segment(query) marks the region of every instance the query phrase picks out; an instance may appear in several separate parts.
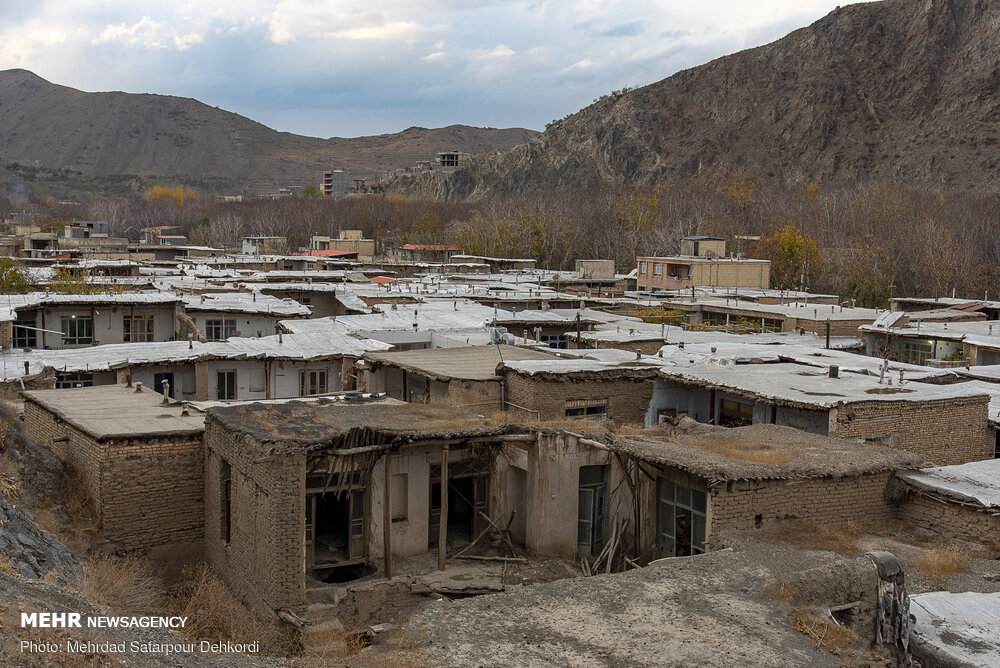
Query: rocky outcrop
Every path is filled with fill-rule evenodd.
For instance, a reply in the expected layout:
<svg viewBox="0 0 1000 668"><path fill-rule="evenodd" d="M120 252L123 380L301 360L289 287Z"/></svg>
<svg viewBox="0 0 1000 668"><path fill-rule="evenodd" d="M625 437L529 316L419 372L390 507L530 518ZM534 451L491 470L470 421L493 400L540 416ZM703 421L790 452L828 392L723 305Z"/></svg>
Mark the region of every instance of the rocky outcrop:
<svg viewBox="0 0 1000 668"><path fill-rule="evenodd" d="M435 174L400 181L395 188L412 194L474 200L498 193L550 192L600 184L649 184L709 175L725 178L741 175L789 183L811 180L829 183L893 181L930 191L1000 192L1000 9L1000 3L983 0L890 0L840 7L826 17L771 44L727 56L625 94L609 96L553 125L529 144L478 158L469 168L458 170L445 182Z"/></svg>

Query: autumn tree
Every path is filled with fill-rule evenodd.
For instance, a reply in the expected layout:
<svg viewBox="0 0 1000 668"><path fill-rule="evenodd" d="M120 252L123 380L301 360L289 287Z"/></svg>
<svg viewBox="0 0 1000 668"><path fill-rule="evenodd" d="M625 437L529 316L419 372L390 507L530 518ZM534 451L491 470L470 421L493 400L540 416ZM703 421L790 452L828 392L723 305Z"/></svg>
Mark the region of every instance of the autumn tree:
<svg viewBox="0 0 1000 668"><path fill-rule="evenodd" d="M23 267L11 259L7 258L0 258L0 294L24 294L34 290L34 283L29 276Z"/></svg>
<svg viewBox="0 0 1000 668"><path fill-rule="evenodd" d="M773 287L784 289L809 288L809 277L821 271L823 260L818 244L813 237L801 231L792 224L787 224L771 233L764 235L761 239L758 251L761 257L771 261L771 283Z"/></svg>

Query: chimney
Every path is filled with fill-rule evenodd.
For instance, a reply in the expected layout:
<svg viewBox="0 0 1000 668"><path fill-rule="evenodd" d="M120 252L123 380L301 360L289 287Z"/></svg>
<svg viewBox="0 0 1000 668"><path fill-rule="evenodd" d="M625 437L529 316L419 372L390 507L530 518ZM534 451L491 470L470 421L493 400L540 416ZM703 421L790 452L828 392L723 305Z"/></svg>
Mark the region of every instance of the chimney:
<svg viewBox="0 0 1000 668"><path fill-rule="evenodd" d="M189 406L188 402L182 402L182 407L181 416L188 416L190 415L189 410Z"/></svg>
<svg viewBox="0 0 1000 668"><path fill-rule="evenodd" d="M830 365L829 370L829 377L834 379L839 378L839 365Z"/></svg>
<svg viewBox="0 0 1000 668"><path fill-rule="evenodd" d="M142 384L141 382L137 382L136 384L135 382L135 392L137 393L141 393L142 391Z"/></svg>
<svg viewBox="0 0 1000 668"><path fill-rule="evenodd" d="M641 361L642 357L641 349L637 349L636 352L636 359Z"/></svg>
<svg viewBox="0 0 1000 668"><path fill-rule="evenodd" d="M162 404L167 405L170 403L169 399L170 385L169 381L165 378L161 383L163 390L163 395Z"/></svg>

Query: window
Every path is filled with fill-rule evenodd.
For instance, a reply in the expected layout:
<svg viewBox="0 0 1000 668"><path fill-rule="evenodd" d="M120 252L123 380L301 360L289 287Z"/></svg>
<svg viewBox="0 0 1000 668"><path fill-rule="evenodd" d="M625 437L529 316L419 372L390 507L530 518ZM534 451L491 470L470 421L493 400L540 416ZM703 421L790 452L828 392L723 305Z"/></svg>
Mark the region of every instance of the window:
<svg viewBox="0 0 1000 668"><path fill-rule="evenodd" d="M94 385L92 373L65 373L56 375L55 389L64 389L84 387L90 387Z"/></svg>
<svg viewBox="0 0 1000 668"><path fill-rule="evenodd" d="M37 338L36 321L32 319L30 320L17 320L13 323L12 342L14 348L33 348L37 347Z"/></svg>
<svg viewBox="0 0 1000 668"><path fill-rule="evenodd" d="M73 346L86 346L93 345L93 321L91 316L61 316L62 345Z"/></svg>
<svg viewBox="0 0 1000 668"><path fill-rule="evenodd" d="M914 364L922 365L926 364L928 359L933 359L934 355L934 347L932 343L928 341L916 340L905 338L901 338L898 343L898 359L903 362Z"/></svg>
<svg viewBox="0 0 1000 668"><path fill-rule="evenodd" d="M643 261L639 263L639 271L638 273L643 275L646 274L647 270L647 262Z"/></svg>
<svg viewBox="0 0 1000 668"><path fill-rule="evenodd" d="M144 315L140 316L123 317L123 341L127 343L130 342L149 342L153 341L153 315Z"/></svg>
<svg viewBox="0 0 1000 668"><path fill-rule="evenodd" d="M674 483L664 478L659 478L657 483L658 499L658 544L665 554L672 556L686 556L705 552L706 517L706 494Z"/></svg>
<svg viewBox="0 0 1000 668"><path fill-rule="evenodd" d="M599 400L566 400L565 416L572 418L601 419L606 416L607 410L607 399Z"/></svg>
<svg viewBox="0 0 1000 668"><path fill-rule="evenodd" d="M390 489L391 497L391 523L408 521L408 479L407 474L403 474L393 474L391 477Z"/></svg>
<svg viewBox="0 0 1000 668"><path fill-rule="evenodd" d="M753 416L753 405L751 404L728 399L720 399L719 423L721 426L734 427L748 425L752 424Z"/></svg>
<svg viewBox="0 0 1000 668"><path fill-rule="evenodd" d="M236 319L206 319L206 324L205 333L207 341L223 341L233 336L236 330Z"/></svg>
<svg viewBox="0 0 1000 668"><path fill-rule="evenodd" d="M662 263L653 263L653 275L656 276L661 276L662 274Z"/></svg>
<svg viewBox="0 0 1000 668"><path fill-rule="evenodd" d="M554 335L540 335L539 340L541 343L545 343L549 348L556 349L568 349L568 340L565 334Z"/></svg>
<svg viewBox="0 0 1000 668"><path fill-rule="evenodd" d="M232 484L231 465L226 461L222 459L220 469L220 483L222 515L220 526L220 536L227 546L231 540L232 516Z"/></svg>
<svg viewBox="0 0 1000 668"><path fill-rule="evenodd" d="M302 371L300 375L300 381L301 389L300 396L307 396L327 393L327 370L317 370L315 371Z"/></svg>
<svg viewBox="0 0 1000 668"><path fill-rule="evenodd" d="M236 396L236 370L217 371L217 400L235 400Z"/></svg>

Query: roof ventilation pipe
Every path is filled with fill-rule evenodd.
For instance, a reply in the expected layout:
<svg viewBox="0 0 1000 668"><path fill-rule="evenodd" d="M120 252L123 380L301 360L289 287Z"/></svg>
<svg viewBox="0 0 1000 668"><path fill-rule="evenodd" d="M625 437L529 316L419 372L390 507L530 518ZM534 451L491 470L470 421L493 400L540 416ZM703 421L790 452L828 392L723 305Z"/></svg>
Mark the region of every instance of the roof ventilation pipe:
<svg viewBox="0 0 1000 668"><path fill-rule="evenodd" d="M831 365L829 368L829 377L834 379L839 378L839 366L835 365Z"/></svg>
<svg viewBox="0 0 1000 668"><path fill-rule="evenodd" d="M169 400L170 386L170 382L165 378L161 383L163 390L163 398L161 402L162 404L167 405L171 402Z"/></svg>
<svg viewBox="0 0 1000 668"><path fill-rule="evenodd" d="M135 392L137 393L141 393L142 391L142 383L140 382L136 382L135 385Z"/></svg>

